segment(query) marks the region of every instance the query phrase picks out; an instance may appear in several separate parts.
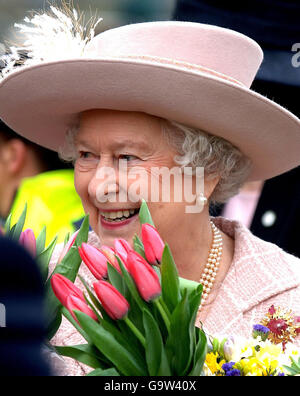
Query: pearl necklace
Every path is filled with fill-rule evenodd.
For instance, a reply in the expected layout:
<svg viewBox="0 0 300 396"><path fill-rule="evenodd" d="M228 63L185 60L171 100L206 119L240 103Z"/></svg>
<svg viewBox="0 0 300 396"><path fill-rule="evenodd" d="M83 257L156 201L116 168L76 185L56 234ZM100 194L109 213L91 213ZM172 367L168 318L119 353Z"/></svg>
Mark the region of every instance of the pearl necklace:
<svg viewBox="0 0 300 396"><path fill-rule="evenodd" d="M213 237L212 245L209 254L207 262L200 280L200 282L203 286L203 290L200 308L201 308L207 299L209 294L211 290L218 271L222 254L223 248L223 243L221 233L217 227L216 227L212 221L210 221L211 227L212 227Z"/></svg>

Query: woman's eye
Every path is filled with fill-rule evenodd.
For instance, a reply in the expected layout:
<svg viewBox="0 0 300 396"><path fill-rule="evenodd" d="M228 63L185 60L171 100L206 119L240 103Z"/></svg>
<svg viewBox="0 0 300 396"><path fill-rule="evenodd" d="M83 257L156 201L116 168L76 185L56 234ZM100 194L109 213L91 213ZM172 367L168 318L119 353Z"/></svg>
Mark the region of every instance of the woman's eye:
<svg viewBox="0 0 300 396"><path fill-rule="evenodd" d="M84 159L88 159L96 157L92 154L93 153L82 151L80 151L79 154L79 158Z"/></svg>
<svg viewBox="0 0 300 396"><path fill-rule="evenodd" d="M121 154L120 156L119 154L119 159L124 159L126 161L131 161L137 159L137 157L133 155Z"/></svg>

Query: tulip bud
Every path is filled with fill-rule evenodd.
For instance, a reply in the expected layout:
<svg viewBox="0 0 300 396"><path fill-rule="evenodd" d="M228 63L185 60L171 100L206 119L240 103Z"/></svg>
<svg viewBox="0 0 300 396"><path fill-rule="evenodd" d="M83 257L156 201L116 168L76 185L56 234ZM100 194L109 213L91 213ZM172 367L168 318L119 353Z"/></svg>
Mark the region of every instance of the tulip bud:
<svg viewBox="0 0 300 396"><path fill-rule="evenodd" d="M101 252L105 255L107 260L111 265L117 269L120 274L122 273L117 259L115 256L115 252L114 249L105 245L102 245L101 248ZM125 266L125 263L124 264Z"/></svg>
<svg viewBox="0 0 300 396"><path fill-rule="evenodd" d="M19 241L23 246L26 249L35 257L36 255L36 241L34 233L32 229L26 229L26 230L22 232L20 236Z"/></svg>
<svg viewBox="0 0 300 396"><path fill-rule="evenodd" d="M132 249L128 242L124 239L120 238L121 239L116 239L114 242L114 246L116 254L120 257L123 263L126 263L127 259L128 252L132 250Z"/></svg>
<svg viewBox="0 0 300 396"><path fill-rule="evenodd" d="M86 243L82 243L81 247L77 247L81 258L87 266L96 279L100 279L99 280L107 278L107 259L105 255L101 251L95 247Z"/></svg>
<svg viewBox="0 0 300 396"><path fill-rule="evenodd" d="M83 301L75 296L71 295L69 295L67 299L66 307L69 311L74 319L78 322L78 321L73 311L76 310L80 311L86 314L96 321L98 320L97 316L96 315L90 307Z"/></svg>
<svg viewBox="0 0 300 396"><path fill-rule="evenodd" d="M229 361L232 359L235 349L235 342L234 337L229 337L228 340L227 338L223 344L223 353L225 357L226 360Z"/></svg>
<svg viewBox="0 0 300 396"><path fill-rule="evenodd" d="M128 270L134 280L140 294L144 300L148 302L158 297L161 293L161 287L158 275L152 267L146 261L145 259L136 252L132 250L128 253L127 260L127 264Z"/></svg>
<svg viewBox="0 0 300 396"><path fill-rule="evenodd" d="M72 295L84 301L84 295L82 291L73 283L67 278L60 274L54 274L51 278L51 284L53 291L55 295L61 303L62 305L66 307L68 295Z"/></svg>
<svg viewBox="0 0 300 396"><path fill-rule="evenodd" d="M94 289L97 296L103 307L107 313L112 319L117 320L124 318L126 316L129 309L129 304L122 294L113 286L107 282L103 281L99 281L93 284Z"/></svg>
<svg viewBox="0 0 300 396"><path fill-rule="evenodd" d="M144 244L145 256L149 263L153 265L161 263L164 248L164 244L156 228L151 225L146 223L147 224L142 224L142 231L141 231L143 246Z"/></svg>
<svg viewBox="0 0 300 396"><path fill-rule="evenodd" d="M77 236L79 232L79 230L72 234L72 235L69 239L65 246L64 247L60 255L58 260L58 264L62 261L65 256L74 244Z"/></svg>

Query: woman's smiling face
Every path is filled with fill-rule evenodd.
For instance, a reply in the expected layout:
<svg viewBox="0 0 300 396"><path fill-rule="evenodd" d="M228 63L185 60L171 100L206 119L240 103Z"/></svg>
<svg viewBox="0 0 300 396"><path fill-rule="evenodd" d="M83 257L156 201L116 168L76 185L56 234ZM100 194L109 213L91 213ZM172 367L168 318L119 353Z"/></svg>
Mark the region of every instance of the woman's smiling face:
<svg viewBox="0 0 300 396"><path fill-rule="evenodd" d="M169 169L176 166L173 158L177 153L167 142L162 130L160 119L144 113L107 110L92 110L82 113L80 120L80 126L75 142L77 157L75 164L75 187L82 201L85 212L90 215L90 224L99 237L102 244L112 246L115 238L125 238L130 244L135 233L140 234L140 225L137 212L141 204L141 198L152 201L144 192L150 192L151 170L153 175L153 167L158 168L164 167ZM178 223L178 217L184 213L183 203L172 203L172 181L170 181L171 202L148 203L154 223L163 235L165 231L169 233L174 229L174 222ZM132 177L134 170L137 177ZM136 188L138 179L139 188Z"/></svg>

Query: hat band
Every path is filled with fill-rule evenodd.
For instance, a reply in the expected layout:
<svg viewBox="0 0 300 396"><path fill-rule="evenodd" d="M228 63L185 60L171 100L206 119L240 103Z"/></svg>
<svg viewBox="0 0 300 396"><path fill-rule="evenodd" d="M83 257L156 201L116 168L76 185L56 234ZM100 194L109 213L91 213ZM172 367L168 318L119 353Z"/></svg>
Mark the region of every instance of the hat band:
<svg viewBox="0 0 300 396"><path fill-rule="evenodd" d="M247 87L242 82L222 73L216 71L203 66L182 61L169 58L163 58L155 56L145 55L128 55L126 56L118 56L118 58L134 59L139 60L144 60L162 64L179 66L179 67L194 71L199 71L203 73L208 74L233 83L243 87Z"/></svg>

